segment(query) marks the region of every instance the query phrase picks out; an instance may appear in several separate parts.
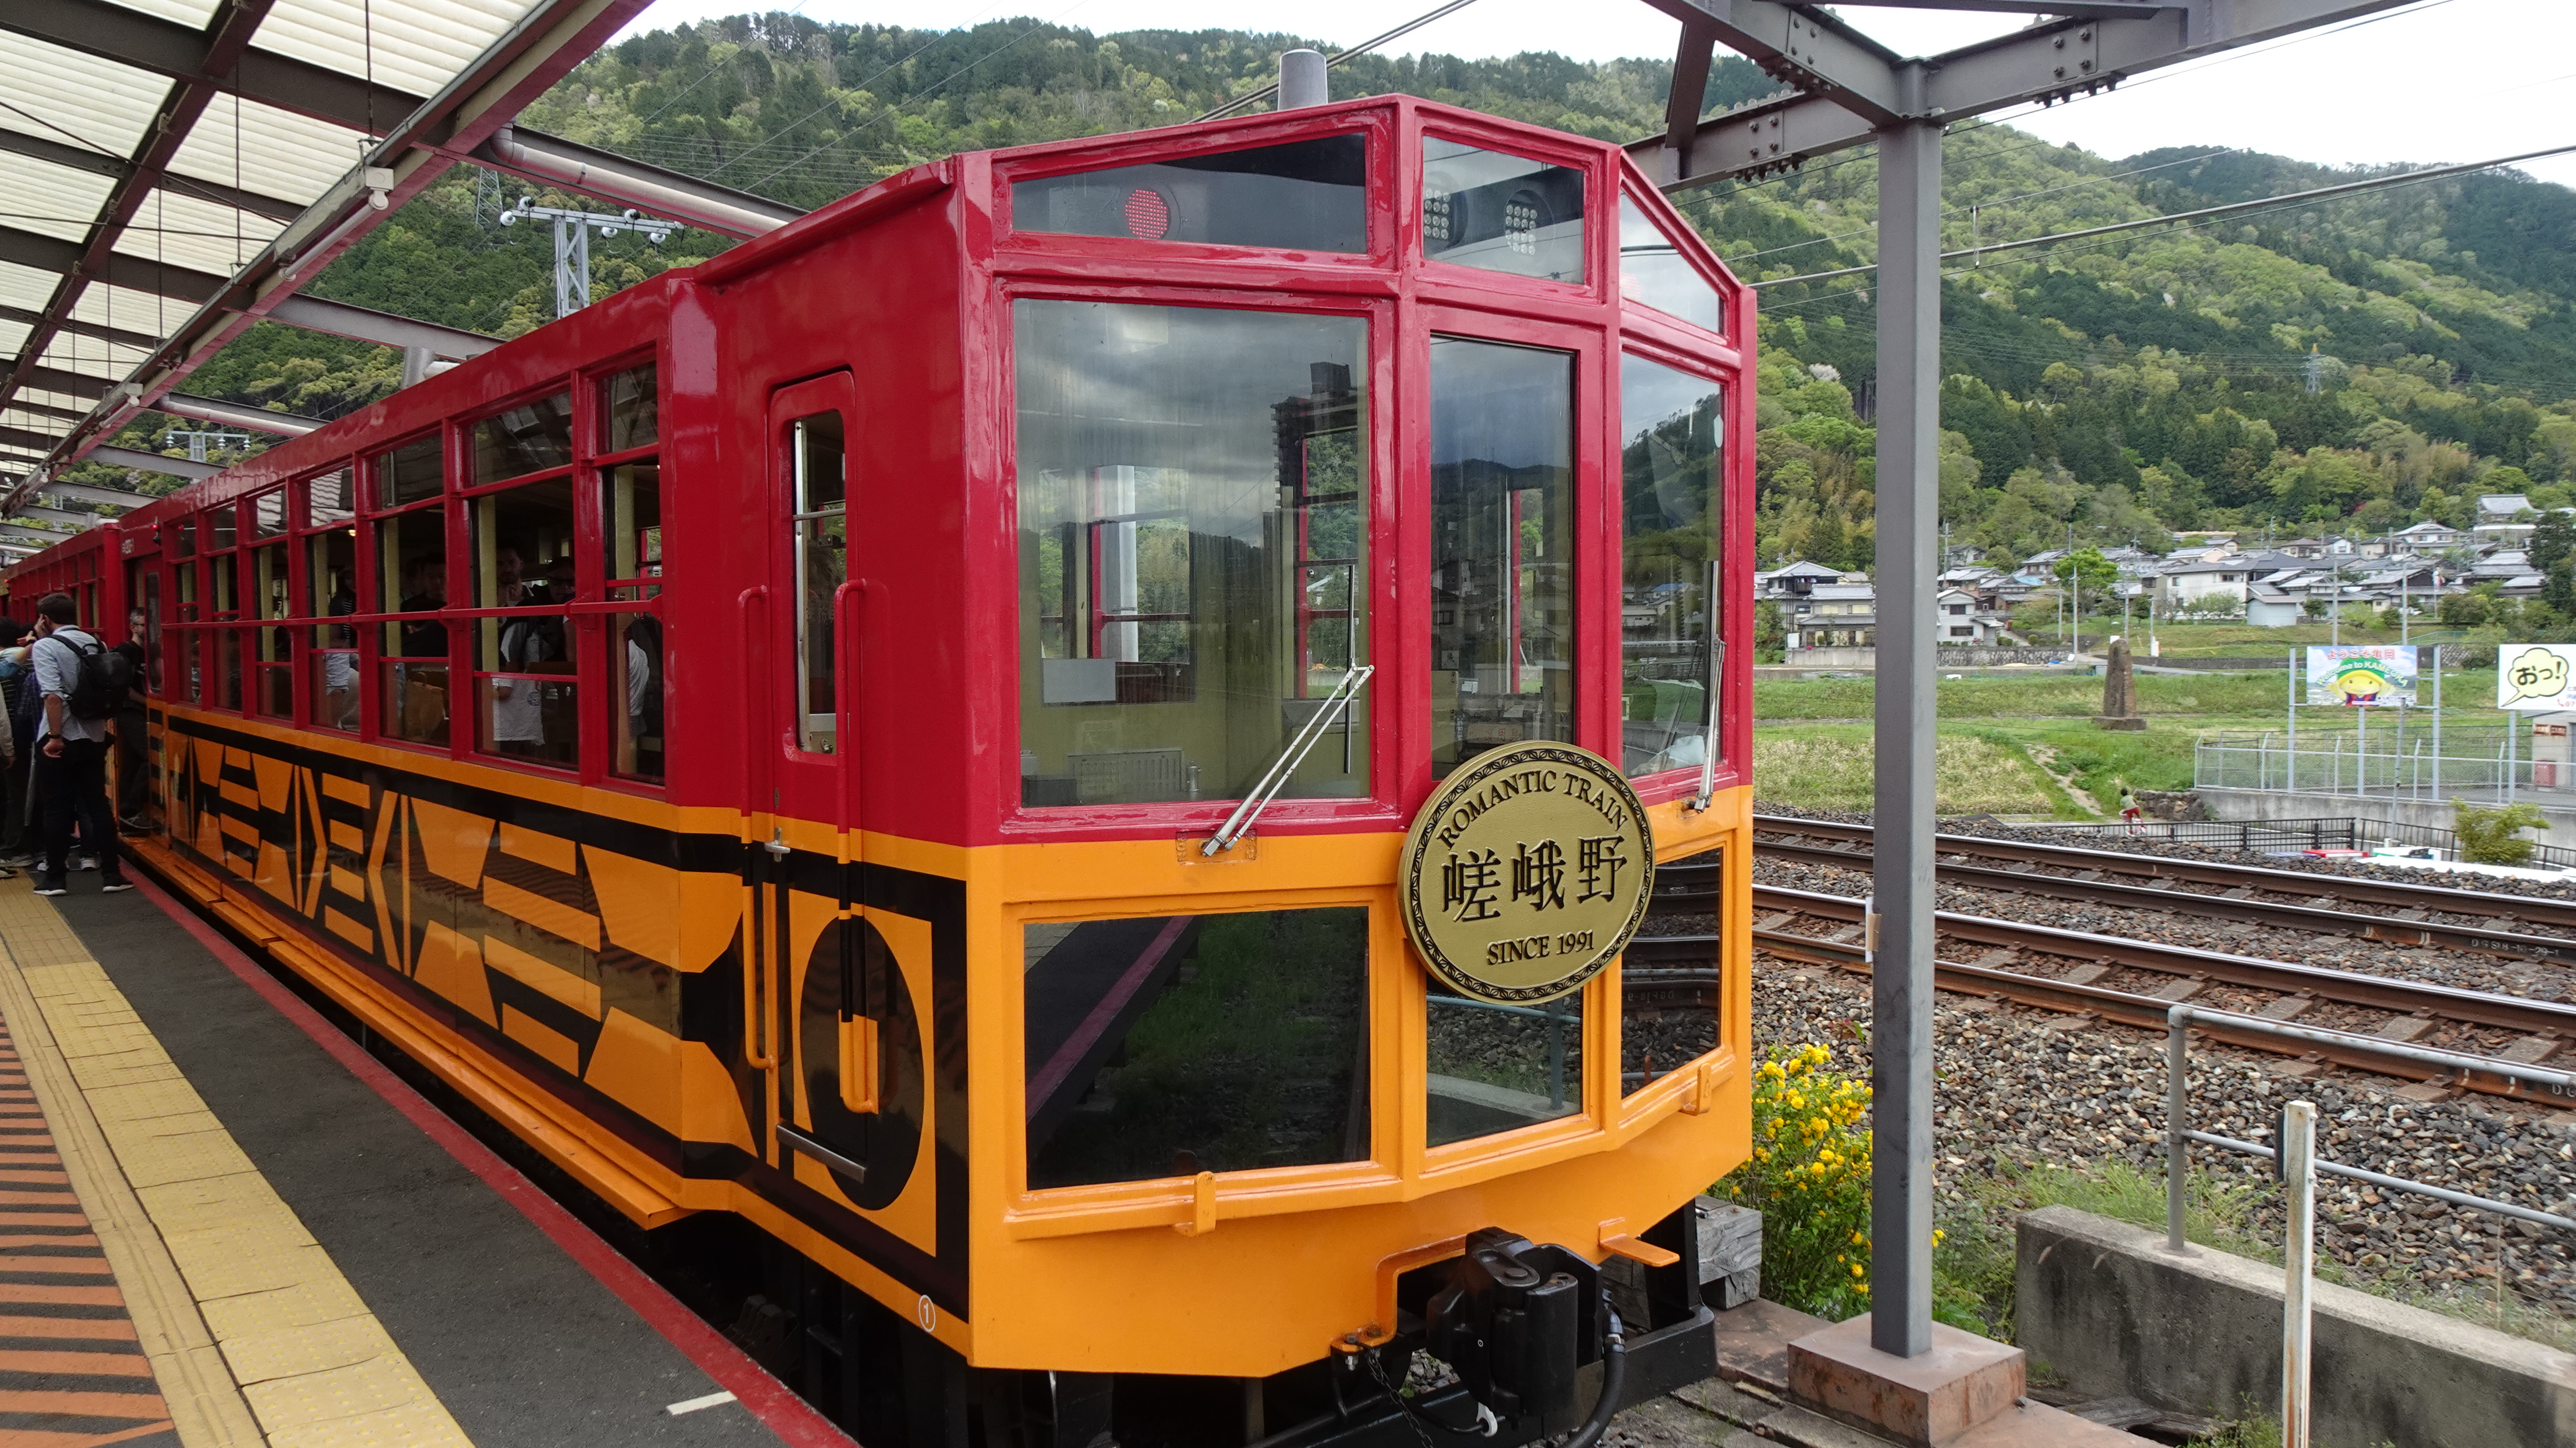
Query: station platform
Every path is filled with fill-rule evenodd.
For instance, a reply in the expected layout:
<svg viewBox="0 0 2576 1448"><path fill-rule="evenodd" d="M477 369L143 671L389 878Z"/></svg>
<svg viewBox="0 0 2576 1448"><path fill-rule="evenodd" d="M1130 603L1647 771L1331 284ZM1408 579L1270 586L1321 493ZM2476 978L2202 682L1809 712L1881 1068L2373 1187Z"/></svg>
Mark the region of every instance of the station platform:
<svg viewBox="0 0 2576 1448"><path fill-rule="evenodd" d="M850 1441L519 1173L401 1081L225 938L149 883L121 896L96 894L96 875L75 875L70 896L38 898L25 877L0 882L0 1444L29 1448L101 1444L298 1448L542 1445L847 1445Z"/></svg>

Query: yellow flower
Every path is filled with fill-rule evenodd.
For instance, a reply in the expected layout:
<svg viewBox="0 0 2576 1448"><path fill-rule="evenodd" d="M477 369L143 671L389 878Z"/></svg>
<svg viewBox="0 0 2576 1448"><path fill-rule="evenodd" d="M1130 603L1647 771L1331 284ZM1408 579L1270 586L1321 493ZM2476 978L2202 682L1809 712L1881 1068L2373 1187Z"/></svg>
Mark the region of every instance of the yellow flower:
<svg viewBox="0 0 2576 1448"><path fill-rule="evenodd" d="M1854 1279L1861 1279L1864 1275L1864 1270L1860 1264L1855 1263L1850 1265L1850 1272Z"/></svg>

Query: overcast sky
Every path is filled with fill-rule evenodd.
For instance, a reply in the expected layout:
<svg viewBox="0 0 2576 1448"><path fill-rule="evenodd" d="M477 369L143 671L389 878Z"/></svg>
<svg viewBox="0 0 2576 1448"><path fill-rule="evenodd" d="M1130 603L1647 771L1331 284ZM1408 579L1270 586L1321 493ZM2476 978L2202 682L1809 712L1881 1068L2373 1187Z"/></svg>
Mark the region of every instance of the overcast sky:
<svg viewBox="0 0 2576 1448"><path fill-rule="evenodd" d="M2576 142L2576 7L2553 0L2425 0L2375 20L2138 77L2118 92L2031 114L2014 125L2115 158L2162 146L2236 146L2330 164L2479 160ZM1022 14L1100 33L1129 29L1225 27L1299 33L1346 46L1436 6L1436 0L1231 0L904 0L784 0L807 16L826 21L953 27ZM1548 49L1582 60L1671 55L1679 26L1639 0L1481 0L1390 45L1393 53L1438 52L1474 59ZM1932 53L2017 27L2022 17L1853 6L1844 14L1901 52ZM633 31L759 8L740 0L657 0ZM2576 186L2576 153L2526 165L2531 174Z"/></svg>

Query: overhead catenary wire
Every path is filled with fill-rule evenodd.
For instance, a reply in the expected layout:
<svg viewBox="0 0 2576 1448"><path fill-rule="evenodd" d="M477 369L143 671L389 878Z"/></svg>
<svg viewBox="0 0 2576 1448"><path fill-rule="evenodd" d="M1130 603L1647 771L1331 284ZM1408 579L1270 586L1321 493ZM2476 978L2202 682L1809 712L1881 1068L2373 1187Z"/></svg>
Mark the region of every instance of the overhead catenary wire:
<svg viewBox="0 0 2576 1448"><path fill-rule="evenodd" d="M1452 0L1445 4L1395 28L1327 57L1325 64L1328 69L1414 31L1472 4L1475 0ZM1277 82L1267 85L1194 117L1195 122L1220 118L1248 106L1276 96L1279 88Z"/></svg>
<svg viewBox="0 0 2576 1448"><path fill-rule="evenodd" d="M2378 178L2065 232L1944 251L1939 258L1946 261L2062 243L2180 222L2194 222L2329 199L2392 186L2431 181L2576 151L2576 144L2566 144L2484 161L2443 166ZM1875 272L1879 263L1872 263L1751 283L1756 289L1836 279Z"/></svg>

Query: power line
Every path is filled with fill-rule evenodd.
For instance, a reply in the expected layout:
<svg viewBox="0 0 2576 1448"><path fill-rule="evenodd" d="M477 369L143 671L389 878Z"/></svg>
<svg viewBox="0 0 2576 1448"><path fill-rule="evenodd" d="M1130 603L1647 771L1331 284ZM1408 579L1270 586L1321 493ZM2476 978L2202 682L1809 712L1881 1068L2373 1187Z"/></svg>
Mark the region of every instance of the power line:
<svg viewBox="0 0 2576 1448"><path fill-rule="evenodd" d="M1423 27L1471 4L1474 0L1451 0L1447 4L1350 48L1328 57L1325 64L1328 69ZM1208 111L1193 119L1200 122L1215 119L1276 95L1280 87L1274 82Z"/></svg>
<svg viewBox="0 0 2576 1448"><path fill-rule="evenodd" d="M2107 235L2167 223L2209 219L2339 197L2392 186L2435 180L2575 151L2576 144L2568 144L2481 162L2438 167L2378 178L2065 232L1943 252L1939 259L1947 261ZM1750 283L1756 288L1821 281L1874 272L1879 264L1875 262L1845 268Z"/></svg>

